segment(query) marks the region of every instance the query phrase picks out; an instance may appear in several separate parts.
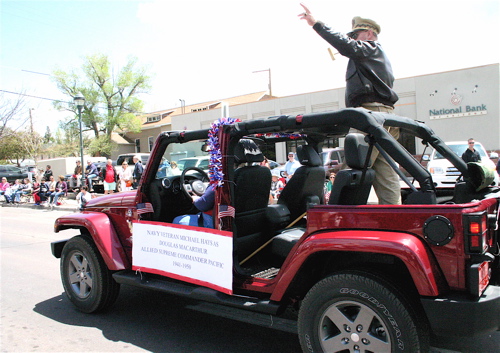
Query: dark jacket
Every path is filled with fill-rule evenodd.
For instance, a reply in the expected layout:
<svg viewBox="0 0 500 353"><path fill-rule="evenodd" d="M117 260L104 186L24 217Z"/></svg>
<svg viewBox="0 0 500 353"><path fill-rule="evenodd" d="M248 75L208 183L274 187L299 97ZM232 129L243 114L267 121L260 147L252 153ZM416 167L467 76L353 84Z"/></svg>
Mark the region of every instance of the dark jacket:
<svg viewBox="0 0 500 353"><path fill-rule="evenodd" d="M143 173L143 166L141 162L139 161L135 164L133 174L133 178L138 180L138 182L141 178Z"/></svg>
<svg viewBox="0 0 500 353"><path fill-rule="evenodd" d="M43 175L43 178L47 181L49 181L51 176L53 176L53 173L51 169L47 170L46 170Z"/></svg>
<svg viewBox="0 0 500 353"><path fill-rule="evenodd" d="M392 90L394 79L391 65L387 57L380 44L374 41L357 41L341 33L332 31L330 28L321 22L317 22L313 27L316 32L331 45L337 49L340 54L349 58L346 76L346 93L345 102L347 107L358 107L365 103L376 102L391 106L398 100L398 95Z"/></svg>
<svg viewBox="0 0 500 353"><path fill-rule="evenodd" d="M477 150L471 151L468 147L462 155L462 159L467 163L472 162L480 162L481 160L481 158Z"/></svg>

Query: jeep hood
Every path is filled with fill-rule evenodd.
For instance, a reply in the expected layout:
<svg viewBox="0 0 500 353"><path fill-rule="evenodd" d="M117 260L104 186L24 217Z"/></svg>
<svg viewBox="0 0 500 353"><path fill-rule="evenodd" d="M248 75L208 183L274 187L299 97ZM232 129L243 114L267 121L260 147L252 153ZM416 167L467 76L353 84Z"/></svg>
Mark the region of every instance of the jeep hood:
<svg viewBox="0 0 500 353"><path fill-rule="evenodd" d="M114 207L128 207L135 206L135 200L137 192L135 191L128 191L120 192L108 195L99 196L90 200L85 207L85 209L93 208Z"/></svg>

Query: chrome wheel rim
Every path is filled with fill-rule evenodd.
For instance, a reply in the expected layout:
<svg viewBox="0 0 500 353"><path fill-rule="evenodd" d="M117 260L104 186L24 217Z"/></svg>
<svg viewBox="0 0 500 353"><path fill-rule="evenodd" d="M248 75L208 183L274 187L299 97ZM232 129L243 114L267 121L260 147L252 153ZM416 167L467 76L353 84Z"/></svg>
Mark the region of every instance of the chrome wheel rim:
<svg viewBox="0 0 500 353"><path fill-rule="evenodd" d="M80 252L76 252L71 255L68 266L68 271L70 286L75 295L82 299L87 298L90 294L93 286L92 277L92 268L86 257Z"/></svg>
<svg viewBox="0 0 500 353"><path fill-rule="evenodd" d="M353 301L340 301L332 304L321 314L318 330L318 334L323 352L338 352L346 350L350 352L390 352L392 348L390 337L388 333L388 329L385 323L375 311L366 305Z"/></svg>

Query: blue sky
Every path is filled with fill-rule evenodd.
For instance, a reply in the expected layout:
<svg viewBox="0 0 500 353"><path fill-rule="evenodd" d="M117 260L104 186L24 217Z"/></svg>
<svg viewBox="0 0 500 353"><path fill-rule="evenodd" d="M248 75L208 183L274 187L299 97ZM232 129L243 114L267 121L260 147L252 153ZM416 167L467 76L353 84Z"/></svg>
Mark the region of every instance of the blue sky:
<svg viewBox="0 0 500 353"><path fill-rule="evenodd" d="M251 72L271 68L273 95L283 96L343 87L347 60L342 58L332 61L327 51L328 45L313 30L296 16L302 11L298 1L282 0L230 0L226 1L182 0L108 0L90 1L72 0L48 1L0 0L0 90L18 92L23 91L31 95L56 99L64 98L47 75L34 74L28 71L50 74L56 67L67 71L80 68L84 56L99 53L107 54L118 70L130 55L138 57L140 64L148 67L153 78L151 93L142 97L146 103L146 112L180 106L179 98L190 104L267 90L268 74ZM390 56L396 78L400 78L495 63L499 63L499 1L495 0L347 1L304 1L316 17L342 31L349 31L352 17L357 15L374 19L382 26L380 41ZM29 104L41 126L48 123L54 131L62 115L52 111L50 101L30 98Z"/></svg>

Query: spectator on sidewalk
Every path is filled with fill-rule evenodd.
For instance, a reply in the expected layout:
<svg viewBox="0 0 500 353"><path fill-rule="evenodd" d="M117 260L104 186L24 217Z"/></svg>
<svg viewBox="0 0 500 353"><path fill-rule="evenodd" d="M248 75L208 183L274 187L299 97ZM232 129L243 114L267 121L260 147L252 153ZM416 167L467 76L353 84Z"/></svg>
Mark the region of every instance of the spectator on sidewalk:
<svg viewBox="0 0 500 353"><path fill-rule="evenodd" d="M8 182L6 177L2 177L0 185L0 195L4 195L5 191L10 187L10 183Z"/></svg>
<svg viewBox="0 0 500 353"><path fill-rule="evenodd" d="M43 175L43 179L44 177L46 181L50 180L50 177L53 176L53 171L51 169L51 165L47 165L46 168L46 169Z"/></svg>
<svg viewBox="0 0 500 353"><path fill-rule="evenodd" d="M16 179L14 183L7 188L4 194L5 200L6 198L6 203L15 203L15 196L21 184L21 180L20 179Z"/></svg>
<svg viewBox="0 0 500 353"><path fill-rule="evenodd" d="M284 186L283 182L280 179L280 175L279 171L275 170L277 171L272 171L272 179L270 193L270 199L269 203L274 205L277 201L282 190L283 190Z"/></svg>
<svg viewBox="0 0 500 353"><path fill-rule="evenodd" d="M88 183L88 190L93 193L93 189L92 180L98 176L98 171L96 166L92 161L88 160L87 162L87 166L85 172L86 172L86 176Z"/></svg>
<svg viewBox="0 0 500 353"><path fill-rule="evenodd" d="M49 197L49 203L51 207L59 205L58 204L58 200L60 196L65 196L67 193L67 184L63 175L59 175L59 180L56 184L55 187L55 192L51 193Z"/></svg>
<svg viewBox="0 0 500 353"><path fill-rule="evenodd" d="M80 188L82 180L81 181L82 175L82 170L81 161L79 160L76 161L76 166L74 170L74 173L70 179L70 188L74 189L75 188Z"/></svg>
<svg viewBox="0 0 500 353"><path fill-rule="evenodd" d="M33 194L35 203L35 205L40 205L41 203L46 201L48 197L48 193L49 187L44 178L42 178L40 183L39 184L34 186Z"/></svg>
<svg viewBox="0 0 500 353"><path fill-rule="evenodd" d="M138 186L144 170L143 167L140 157L140 156L137 155L133 157L134 166L133 177L133 183L132 188L136 190Z"/></svg>
<svg viewBox="0 0 500 353"><path fill-rule="evenodd" d="M297 169L301 166L300 162L295 159L295 155L293 152L289 152L288 155L288 160L285 164L285 173L286 179L288 182Z"/></svg>
<svg viewBox="0 0 500 353"><path fill-rule="evenodd" d="M31 194L33 190L32 185L29 178L25 178L22 184L20 184L18 188L13 195L14 199L14 202L18 202L18 204L21 200L21 195L25 194Z"/></svg>
<svg viewBox="0 0 500 353"><path fill-rule="evenodd" d="M77 200L79 210L83 210L83 209L89 200L90 201L92 197L90 193L88 191L88 187L86 186L82 186L80 193L76 196L76 202Z"/></svg>
<svg viewBox="0 0 500 353"><path fill-rule="evenodd" d="M469 138L468 141L468 147L464 152L462 155L462 159L467 163L472 162L479 162L481 161L481 157L478 151L474 149L475 142L473 138Z"/></svg>
<svg viewBox="0 0 500 353"><path fill-rule="evenodd" d="M125 160L122 164L122 168L119 170L118 175L120 182L120 190L123 191L128 191L132 190L132 174L130 170L128 168L128 164Z"/></svg>
<svg viewBox="0 0 500 353"><path fill-rule="evenodd" d="M112 160L108 158L105 168L102 168L103 173L104 193L105 194L109 194L113 193L116 188L116 184L118 177L118 176L113 165L112 164Z"/></svg>

